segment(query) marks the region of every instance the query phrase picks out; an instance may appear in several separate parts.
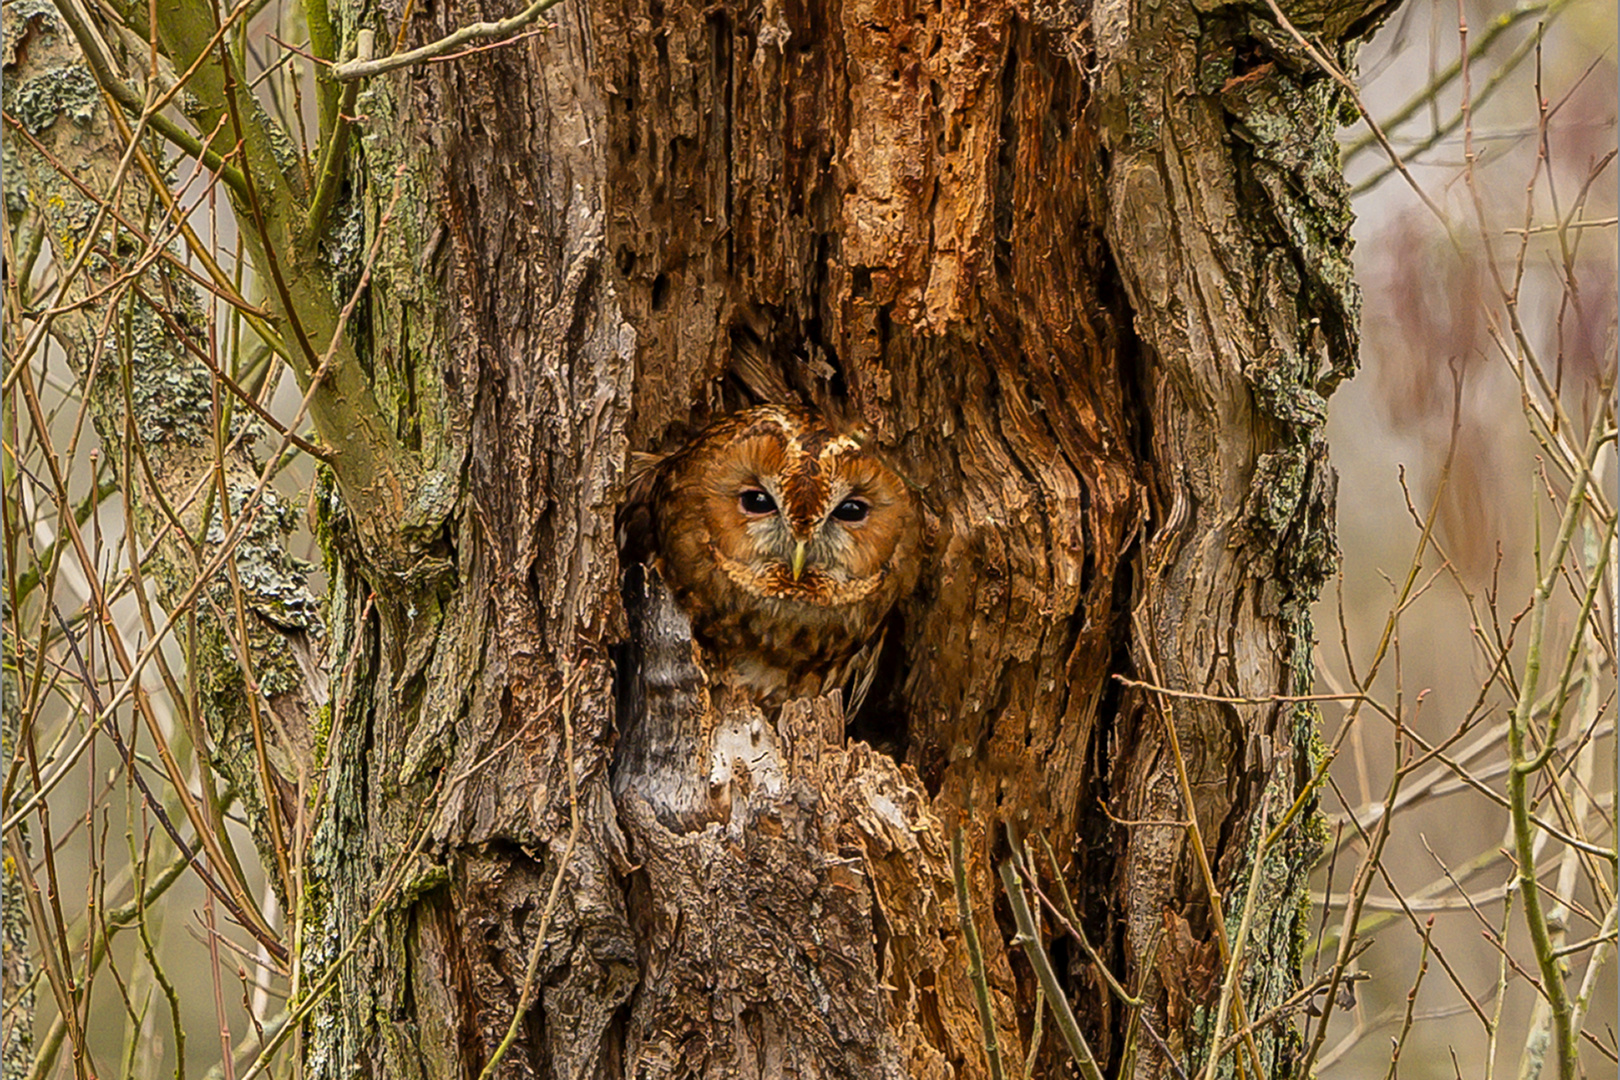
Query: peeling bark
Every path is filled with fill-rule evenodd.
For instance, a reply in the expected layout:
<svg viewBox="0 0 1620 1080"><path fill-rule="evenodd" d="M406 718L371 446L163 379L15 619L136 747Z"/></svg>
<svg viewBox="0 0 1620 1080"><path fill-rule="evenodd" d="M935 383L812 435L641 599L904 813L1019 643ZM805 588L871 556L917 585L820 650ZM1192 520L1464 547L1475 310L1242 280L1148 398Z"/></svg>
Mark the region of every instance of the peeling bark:
<svg viewBox="0 0 1620 1080"><path fill-rule="evenodd" d="M1139 672L1152 656L1167 686L1218 695L1250 698L1308 692L1312 680L1309 605L1338 558L1332 535L1332 478L1321 434L1326 394L1355 367L1360 303L1350 274L1348 193L1335 170L1336 89L1253 15L1193 24L1188 11L1107 0L1094 9L1103 79L1098 111L1110 159L1108 232L1145 354L1145 396L1153 418L1149 456L1157 526L1145 552L1146 571L1135 603L1142 630L1131 646ZM1185 814L1163 729L1176 723L1196 803L1232 933L1258 832L1281 816L1319 763L1314 710L1301 706L1231 706L1192 701L1152 704L1135 697L1123 702L1112 799L1121 818L1165 821ZM1207 941L1210 901L1189 862L1181 829L1132 829L1119 868L1127 971L1156 1003L1164 997L1148 958L1170 908ZM1270 854L1245 993L1253 1014L1287 997L1298 969L1303 896L1316 842L1306 822ZM1265 61L1210 69L1209 42L1242 40L1262 34ZM1297 1044L1290 1028L1263 1042L1267 1075L1287 1075Z"/></svg>

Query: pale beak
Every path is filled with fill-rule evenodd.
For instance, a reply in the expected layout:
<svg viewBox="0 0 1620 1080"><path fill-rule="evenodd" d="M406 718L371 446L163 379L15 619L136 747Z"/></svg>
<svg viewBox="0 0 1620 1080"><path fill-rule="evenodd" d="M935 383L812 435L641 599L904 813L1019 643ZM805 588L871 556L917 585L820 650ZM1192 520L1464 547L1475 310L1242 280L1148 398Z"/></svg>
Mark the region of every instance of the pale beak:
<svg viewBox="0 0 1620 1080"><path fill-rule="evenodd" d="M806 541L800 539L796 544L791 563L793 581L799 581L806 563Z"/></svg>

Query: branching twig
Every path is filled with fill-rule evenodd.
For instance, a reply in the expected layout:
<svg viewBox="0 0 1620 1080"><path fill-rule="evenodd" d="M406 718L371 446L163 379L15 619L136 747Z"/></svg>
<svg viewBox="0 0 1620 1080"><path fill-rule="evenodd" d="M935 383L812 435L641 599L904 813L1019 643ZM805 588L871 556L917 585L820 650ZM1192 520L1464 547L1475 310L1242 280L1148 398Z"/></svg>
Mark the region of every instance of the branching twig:
<svg viewBox="0 0 1620 1080"><path fill-rule="evenodd" d="M1581 469L1569 494L1552 549L1543 563L1546 568L1533 594L1527 651L1519 698L1509 722L1509 752L1513 765L1508 774L1508 794L1525 915L1552 1016L1560 1080L1574 1080L1578 1062L1577 1030L1572 1024L1572 1009L1535 876L1537 831L1530 820L1528 776L1539 767L1536 758L1528 756L1526 737L1538 686L1548 604L1583 510L1582 501L1598 452L1613 434L1601 416L1591 424Z"/></svg>
<svg viewBox="0 0 1620 1080"><path fill-rule="evenodd" d="M531 5L514 16L495 22L478 22L463 27L441 39L415 49L373 60L358 59L334 66L329 77L340 83L369 78L448 55L471 43L493 41L510 38L536 20L543 13L558 4L561 0L535 0Z"/></svg>

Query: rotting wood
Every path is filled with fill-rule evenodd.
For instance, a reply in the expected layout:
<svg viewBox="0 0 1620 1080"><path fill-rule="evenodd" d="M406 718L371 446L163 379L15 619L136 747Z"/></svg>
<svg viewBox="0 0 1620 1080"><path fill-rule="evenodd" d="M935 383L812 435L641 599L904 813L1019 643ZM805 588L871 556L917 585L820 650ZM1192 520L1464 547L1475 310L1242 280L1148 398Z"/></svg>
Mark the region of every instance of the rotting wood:
<svg viewBox="0 0 1620 1080"><path fill-rule="evenodd" d="M949 1077L975 1058L983 1041L976 1018L969 1026L966 956L955 942L951 874L940 825L915 770L844 736L844 712L838 696L791 701L772 717L725 691L711 697L687 623L653 570L630 589L632 679L614 774L616 801L635 869L630 876L630 918L637 929L643 981L625 1023L625 1054L639 1076ZM1010 1003L1004 994L997 1003L1004 1039L1017 1041Z"/></svg>

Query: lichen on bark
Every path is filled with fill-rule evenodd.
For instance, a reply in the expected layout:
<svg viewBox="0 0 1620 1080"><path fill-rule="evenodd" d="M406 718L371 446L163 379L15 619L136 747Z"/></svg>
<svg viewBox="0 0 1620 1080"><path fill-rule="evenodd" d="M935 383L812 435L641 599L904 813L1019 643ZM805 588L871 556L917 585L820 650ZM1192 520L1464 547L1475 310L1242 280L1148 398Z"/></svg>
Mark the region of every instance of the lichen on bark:
<svg viewBox="0 0 1620 1080"><path fill-rule="evenodd" d="M132 504L139 548L154 552L148 572L160 604L174 611L224 539L224 514L212 481L216 464L223 466L232 525L245 514L253 519L223 566L195 600L198 650L187 658L200 686L210 762L244 800L266 866L276 865L267 813L291 809L282 805L307 771L307 717L325 696L321 651L324 628L300 563L286 550L293 520L273 492L250 507L243 497L258 486L261 467L249 452L253 425L239 406L228 429L214 415L214 402L227 396L194 352L206 350L204 307L194 285L160 258L117 290L108 305L63 308L54 317L50 333L79 376L103 448ZM60 299L75 300L120 281L148 251L148 242L107 214L96 231L97 205L63 170L92 192L121 192L116 208L127 222L147 221L153 195L133 164L117 189L113 182L125 146L98 90L70 110L36 116L30 132L56 164L28 140L7 140L29 204L44 222L58 266L68 268L85 245L92 245L83 268ZM13 115L68 92L49 87L96 86L77 43L53 5L32 0L6 0L5 8L5 105ZM254 706L244 664L256 674L262 703L284 723L263 725L281 791L265 799L252 732ZM248 609L246 656L235 654L234 576ZM220 438L233 448L221 459Z"/></svg>

